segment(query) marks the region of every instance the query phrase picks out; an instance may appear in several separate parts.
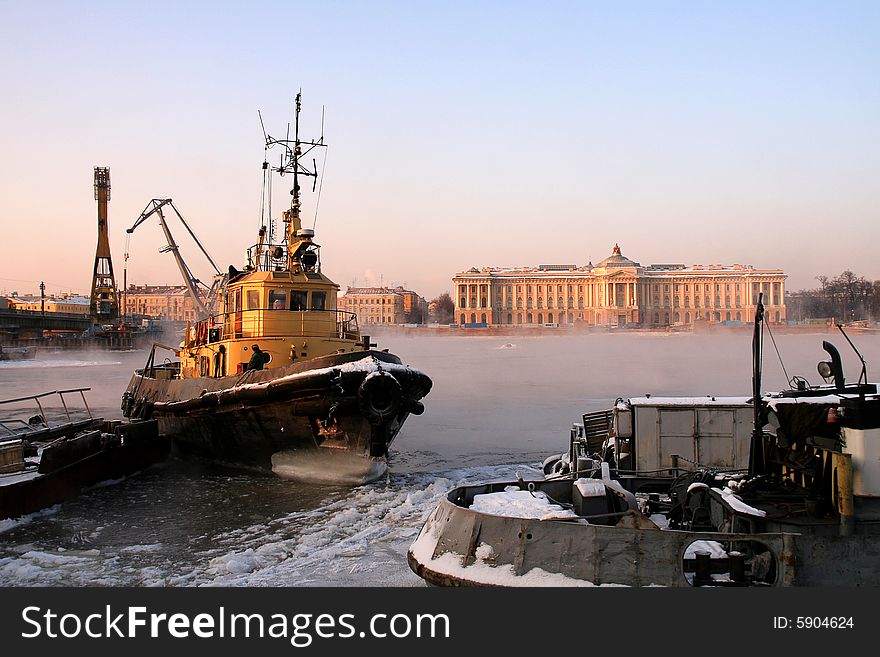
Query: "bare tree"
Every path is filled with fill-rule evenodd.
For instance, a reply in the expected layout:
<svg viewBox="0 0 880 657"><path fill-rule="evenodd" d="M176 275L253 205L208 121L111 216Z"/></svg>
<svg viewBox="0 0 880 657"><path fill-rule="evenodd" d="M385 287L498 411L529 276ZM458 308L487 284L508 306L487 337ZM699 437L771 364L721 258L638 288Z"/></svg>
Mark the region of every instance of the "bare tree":
<svg viewBox="0 0 880 657"><path fill-rule="evenodd" d="M436 322L443 324L451 323L454 315L454 303L450 295L444 292L429 303L429 313Z"/></svg>

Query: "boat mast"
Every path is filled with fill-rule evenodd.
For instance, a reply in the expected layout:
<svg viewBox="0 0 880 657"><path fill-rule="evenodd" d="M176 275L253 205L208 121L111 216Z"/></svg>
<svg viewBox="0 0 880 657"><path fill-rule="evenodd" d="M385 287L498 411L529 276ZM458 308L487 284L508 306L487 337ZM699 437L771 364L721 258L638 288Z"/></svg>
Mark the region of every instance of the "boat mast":
<svg viewBox="0 0 880 657"><path fill-rule="evenodd" d="M314 192L317 185L318 170L315 158L312 158L312 167L303 164L303 160L314 148L326 146L322 135L319 140L301 140L300 135L301 91L295 96L295 122L294 139L276 139L269 135L265 136L267 150L276 144L282 146L284 153L280 165L273 170L283 176L287 174L293 174L293 186L290 191L291 197L290 209L283 212L283 219L285 223L285 239L287 250L287 270L294 270L297 253L305 243L311 243L312 231L302 231L300 176L313 177L312 191Z"/></svg>
<svg viewBox="0 0 880 657"><path fill-rule="evenodd" d="M761 418L762 333L762 323L764 319L763 292L759 292L755 315L752 347L753 365L753 395L752 400L754 411L754 422L750 448L748 476L753 477L759 473L764 472L765 468L763 437L763 422Z"/></svg>

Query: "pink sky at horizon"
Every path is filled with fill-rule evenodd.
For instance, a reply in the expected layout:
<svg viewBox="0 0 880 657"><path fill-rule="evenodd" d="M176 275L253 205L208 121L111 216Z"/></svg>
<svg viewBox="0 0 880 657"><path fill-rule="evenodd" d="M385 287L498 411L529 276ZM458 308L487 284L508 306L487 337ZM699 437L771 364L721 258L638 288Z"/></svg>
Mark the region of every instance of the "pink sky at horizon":
<svg viewBox="0 0 880 657"><path fill-rule="evenodd" d="M817 287L816 275L835 276L847 269L872 280L880 279L878 202L875 179L880 161L880 86L876 81L880 47L875 36L879 7L871 2L743 4L731 8L688 3L658 11L651 2L624 7L559 2L540 11L518 2L419 6L388 2L316 6L285 3L157 4L146 7L5 4L0 36L0 81L10 92L0 107L0 218L3 226L0 292L34 293L43 279L49 293L89 291L97 236L92 167L111 167L110 237L117 283L121 287L126 231L151 198L171 197L222 268L243 265L246 247L256 242L260 206L262 137L256 109L261 109L269 134L281 135L292 118L292 96L303 88L303 136L318 136L323 105L328 151L316 229L325 273L340 285L403 284L430 299L451 288L451 276L472 267L596 263L619 242L624 255L641 263L744 264L785 270L790 290ZM164 241L153 219L132 235L129 283L179 284L172 256L158 252ZM297 58L273 29L294 21L323 28L296 34ZM171 225L194 272L208 281L209 271L180 228ZM275 216L289 197L276 178ZM314 217L315 195L305 192L306 219Z"/></svg>

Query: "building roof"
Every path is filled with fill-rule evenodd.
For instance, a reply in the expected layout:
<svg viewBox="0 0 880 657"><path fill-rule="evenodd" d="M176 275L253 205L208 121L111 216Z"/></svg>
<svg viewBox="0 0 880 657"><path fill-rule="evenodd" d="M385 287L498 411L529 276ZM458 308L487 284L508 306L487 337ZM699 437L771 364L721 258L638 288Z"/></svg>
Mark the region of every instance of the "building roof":
<svg viewBox="0 0 880 657"><path fill-rule="evenodd" d="M613 249L612 255L604 259L597 264L594 268L603 268L607 269L618 268L637 268L641 267L640 263L633 261L622 255L619 245L616 242Z"/></svg>
<svg viewBox="0 0 880 657"><path fill-rule="evenodd" d="M710 278L720 276L741 276L745 277L762 276L786 277L782 269L757 269L750 265L735 264L731 265L706 265L696 264L688 266L678 263L651 264L645 267L621 254L620 244L615 244L611 255L594 265L591 261L586 266L578 267L571 265L540 265L536 267L485 267L479 270L475 267L457 274L453 278L476 278L475 274L485 277L500 277L509 278L522 277L559 278L582 277L592 279L613 274L617 271L631 269L638 277L653 278L693 277L700 278Z"/></svg>

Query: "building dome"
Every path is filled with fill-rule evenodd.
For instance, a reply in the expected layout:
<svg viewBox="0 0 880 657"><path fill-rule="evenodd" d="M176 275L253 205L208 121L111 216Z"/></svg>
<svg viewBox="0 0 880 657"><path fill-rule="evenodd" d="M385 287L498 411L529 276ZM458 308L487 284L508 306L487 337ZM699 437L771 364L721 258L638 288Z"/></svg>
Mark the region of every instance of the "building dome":
<svg viewBox="0 0 880 657"><path fill-rule="evenodd" d="M612 255L599 262L595 267L608 269L619 268L636 268L642 266L637 262L635 262L622 255L619 245L615 243L613 250Z"/></svg>

